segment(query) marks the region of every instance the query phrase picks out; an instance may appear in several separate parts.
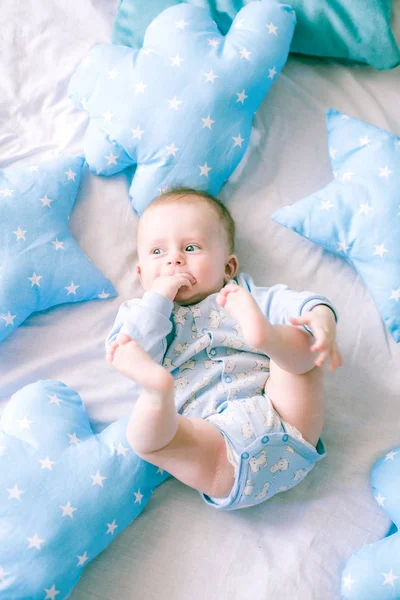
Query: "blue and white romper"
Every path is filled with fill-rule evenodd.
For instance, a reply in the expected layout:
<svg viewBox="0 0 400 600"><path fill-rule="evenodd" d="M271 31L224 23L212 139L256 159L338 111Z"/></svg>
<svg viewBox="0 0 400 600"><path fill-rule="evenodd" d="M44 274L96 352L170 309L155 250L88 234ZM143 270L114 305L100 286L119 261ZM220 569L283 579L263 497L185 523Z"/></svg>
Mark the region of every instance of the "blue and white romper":
<svg viewBox="0 0 400 600"><path fill-rule="evenodd" d="M318 441L316 448L305 440L297 429L281 419L264 390L269 374L269 358L245 342L239 324L216 302L217 292L196 304L184 307L155 292L146 291L141 299L133 299L122 303L112 330L107 338L106 346L121 333L125 333L135 340L160 364L164 365L173 375L175 382L175 398L177 409L184 416L206 419L215 425L225 438L228 458L235 468L235 483L229 496L225 498L213 498L201 494L205 501L216 508L228 510L252 506L298 484L326 454L322 440ZM289 318L300 316L321 303L330 307L337 318L334 308L326 297L309 292L296 292L280 284L268 288L255 286L251 277L244 272L228 282L242 286L252 294L264 315L272 324L290 324Z"/></svg>

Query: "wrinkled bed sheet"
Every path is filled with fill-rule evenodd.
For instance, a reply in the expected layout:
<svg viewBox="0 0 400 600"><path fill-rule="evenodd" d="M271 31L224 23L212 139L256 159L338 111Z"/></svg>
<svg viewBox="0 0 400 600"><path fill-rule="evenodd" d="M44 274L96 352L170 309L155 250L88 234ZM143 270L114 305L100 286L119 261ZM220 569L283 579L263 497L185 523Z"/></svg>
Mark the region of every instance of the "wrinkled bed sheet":
<svg viewBox="0 0 400 600"><path fill-rule="evenodd" d="M252 509L224 514L205 506L198 493L171 479L159 488L141 516L97 559L87 567L72 595L71 600L188 600L229 600L278 598L282 600L332 600L340 597L340 578L345 562L354 550L385 535L391 525L375 503L369 485L369 470L377 458L400 442L400 349L387 334L368 291L351 266L269 219L272 212L326 185L332 179L325 130L325 109L330 106L400 135L400 69L381 73L367 67L292 56L256 116L252 143L242 164L221 193L237 222L237 248L242 270L252 274L257 285L288 284L292 289L312 289L329 297L339 311L339 343L344 359L344 368L326 377L326 422L323 436L329 454L298 487ZM23 386L39 379L59 379L80 393L96 431L130 411L135 400L130 382L106 365L103 342L121 301L143 293L134 271L136 257L135 238L137 219L129 204L125 174L107 179L85 174L70 228L84 251L115 285L120 297L109 301L65 305L33 316L0 346L0 413L11 395ZM118 0L82 0L77 4L64 0L4 1L0 15L1 44L0 51L0 168L22 161L32 163L55 153L80 153L87 121L84 114L74 110L66 97L68 81L82 57L93 44L110 41ZM395 29L400 39L400 2L396 2Z"/></svg>

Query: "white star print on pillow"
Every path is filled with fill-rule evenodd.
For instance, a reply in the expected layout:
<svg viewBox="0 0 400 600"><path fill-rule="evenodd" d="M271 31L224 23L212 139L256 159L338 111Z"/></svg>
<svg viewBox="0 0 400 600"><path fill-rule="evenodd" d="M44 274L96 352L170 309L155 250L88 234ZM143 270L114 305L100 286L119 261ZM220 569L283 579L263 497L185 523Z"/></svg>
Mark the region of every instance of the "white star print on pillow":
<svg viewBox="0 0 400 600"><path fill-rule="evenodd" d="M374 497L378 505L385 511L392 522L391 535L372 544L365 546L353 554L347 563L342 576L342 596L347 599L362 600L387 600L400 597L400 534L398 530L400 526L400 505L399 501L400 483L400 446L386 453L375 465L372 470L371 480Z"/></svg>
<svg viewBox="0 0 400 600"><path fill-rule="evenodd" d="M88 259L69 232L68 220L77 196L84 160L79 157L59 157L30 167L15 166L0 171L0 343L33 312L44 310L55 305L98 298L103 299L116 296L113 285Z"/></svg>
<svg viewBox="0 0 400 600"><path fill-rule="evenodd" d="M323 189L292 205L278 210L272 216L273 220L293 230L329 251L348 261L359 273L369 290L382 318L395 341L400 343L400 138L394 134L330 109L327 114L328 145L334 180Z"/></svg>
<svg viewBox="0 0 400 600"><path fill-rule="evenodd" d="M127 442L125 434L128 417L124 417L112 424L96 436L91 429L85 408L77 392L58 381L47 380L34 383L18 391L10 400L3 413L0 429L0 528L2 533L0 548L0 596L11 599L30 598L53 598L60 600L67 598L82 574L83 568L110 544L142 511L156 487L170 475L135 455Z"/></svg>
<svg viewBox="0 0 400 600"><path fill-rule="evenodd" d="M222 36L207 10L184 3L164 10L148 27L142 47L138 50L118 45L100 45L93 48L71 79L68 93L76 106L89 112L90 121L85 140L85 156L91 170L97 174L112 175L132 165L138 165L130 189L133 207L139 213L163 190L182 185L217 193L238 165L248 147L254 114L286 61L296 21L292 8L275 0L263 0L250 3L239 12L228 34Z"/></svg>

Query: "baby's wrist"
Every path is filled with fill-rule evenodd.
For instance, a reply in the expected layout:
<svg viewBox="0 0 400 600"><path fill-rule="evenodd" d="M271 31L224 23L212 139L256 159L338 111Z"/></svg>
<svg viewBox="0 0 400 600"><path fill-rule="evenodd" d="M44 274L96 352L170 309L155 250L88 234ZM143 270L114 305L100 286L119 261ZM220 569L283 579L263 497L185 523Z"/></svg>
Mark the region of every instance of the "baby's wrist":
<svg viewBox="0 0 400 600"><path fill-rule="evenodd" d="M324 304L318 304L312 308L310 312L317 314L329 320L331 320L336 323L336 320L335 315L333 311L328 305Z"/></svg>

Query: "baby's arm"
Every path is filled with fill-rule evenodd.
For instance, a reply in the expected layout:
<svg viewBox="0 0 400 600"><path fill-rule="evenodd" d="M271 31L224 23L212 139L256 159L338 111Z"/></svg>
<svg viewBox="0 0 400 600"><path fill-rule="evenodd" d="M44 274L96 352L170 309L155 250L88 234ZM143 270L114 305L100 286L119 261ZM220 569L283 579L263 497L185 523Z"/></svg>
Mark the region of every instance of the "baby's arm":
<svg viewBox="0 0 400 600"><path fill-rule="evenodd" d="M322 366L327 359L330 358L330 370L335 370L335 368L343 365L342 357L336 342L336 319L335 315L329 307L322 304L318 304L312 308L309 312L303 313L302 317L291 319L291 324L297 326L303 326L307 325L310 329L314 338L313 344L310 348L312 352L318 352L319 354L315 362L316 366Z"/></svg>
<svg viewBox="0 0 400 600"><path fill-rule="evenodd" d="M318 305L325 305L332 311L337 323L337 314L329 299L324 296L308 291L299 292L292 290L285 285L280 284L269 287L260 287L255 285L251 276L245 273L241 273L237 279L238 283L252 294L265 317L273 324L290 325L293 317L298 318L311 311ZM303 326L306 331L312 333L310 327L305 323Z"/></svg>
<svg viewBox="0 0 400 600"><path fill-rule="evenodd" d="M112 329L108 335L106 341L106 347L108 350L117 339L119 334L125 334L139 343L142 348L159 364L162 364L167 345L166 339L172 328L172 323L170 317L174 303L169 299L157 292L151 291L146 291L141 299L133 299L123 303L120 307Z"/></svg>
<svg viewBox="0 0 400 600"><path fill-rule="evenodd" d="M173 307L173 301L178 291L182 287L190 288L195 279L191 275L182 273L172 275L161 276L154 280L151 290L145 292L141 299L132 299L122 304L119 310L113 327L106 340L106 359L112 362L112 356L118 344L118 336L125 333L122 344L127 342L126 336L138 343L158 364L162 364L167 346L167 337L173 328L170 318Z"/></svg>
<svg viewBox="0 0 400 600"><path fill-rule="evenodd" d="M239 284L250 293L269 322L274 325L290 325L304 328L314 339L310 348L311 352L316 353L318 357L315 361L316 366L322 366L326 360L330 359L330 371L337 367L342 366L342 359L336 341L336 327L337 317L336 312L329 300L324 296L309 292L296 292L283 285L276 285L269 288L255 286L251 277L243 272L238 278ZM293 352L293 331L284 327L281 332Z"/></svg>

